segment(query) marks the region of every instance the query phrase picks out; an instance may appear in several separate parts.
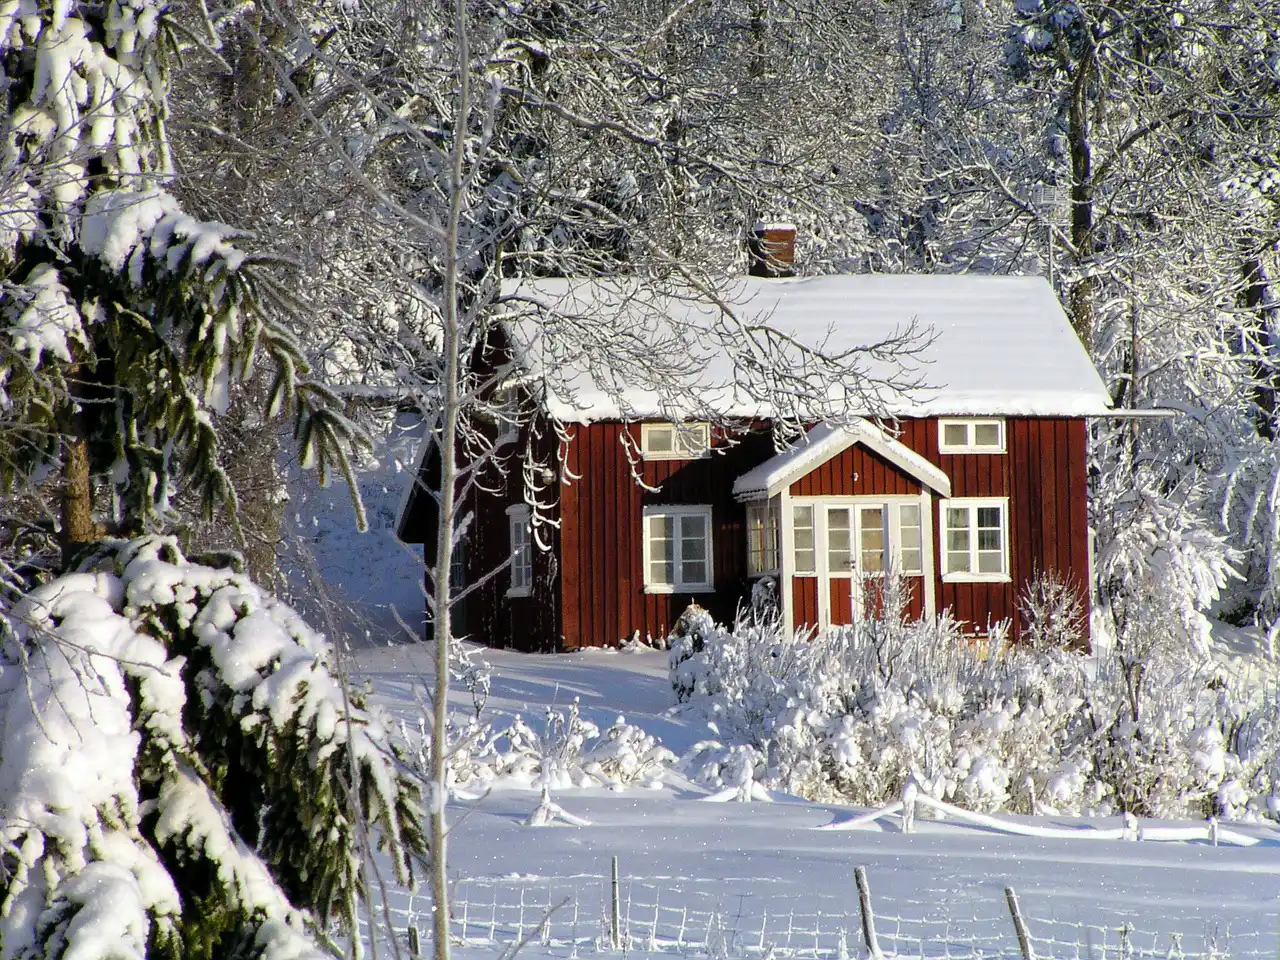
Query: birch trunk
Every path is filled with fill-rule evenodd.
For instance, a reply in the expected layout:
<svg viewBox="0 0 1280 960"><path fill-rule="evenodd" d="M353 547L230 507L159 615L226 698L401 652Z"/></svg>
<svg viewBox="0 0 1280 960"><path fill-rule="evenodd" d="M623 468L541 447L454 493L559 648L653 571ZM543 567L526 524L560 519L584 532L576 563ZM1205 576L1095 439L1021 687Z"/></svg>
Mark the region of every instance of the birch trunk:
<svg viewBox="0 0 1280 960"><path fill-rule="evenodd" d="M430 801L434 960L448 960L450 954L447 864L447 725L451 636L451 589L450 574L454 544L458 466L458 423L461 401L460 379L463 375L459 310L460 228L465 198L463 179L470 96L470 58L465 0L454 0L458 94L450 163L449 208L444 245L442 360L444 368L441 429L438 440L441 464L440 491L435 560L434 595L434 634L436 653L431 769L433 795Z"/></svg>

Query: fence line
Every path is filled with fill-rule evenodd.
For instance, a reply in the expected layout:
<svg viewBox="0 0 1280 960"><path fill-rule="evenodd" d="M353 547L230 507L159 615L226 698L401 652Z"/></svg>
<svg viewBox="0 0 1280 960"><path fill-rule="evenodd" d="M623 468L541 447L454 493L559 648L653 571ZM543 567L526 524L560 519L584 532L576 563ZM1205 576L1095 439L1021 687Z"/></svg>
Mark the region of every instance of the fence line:
<svg viewBox="0 0 1280 960"><path fill-rule="evenodd" d="M983 899L879 899L865 876L865 911L861 887L849 882L847 896L734 891L734 881L619 876L615 901L612 874L545 878L466 878L454 883L450 907L451 929L456 946L495 953L527 940L526 952L572 958L585 954L671 954L720 960L848 960L852 957L919 958L950 960L1259 960L1280 955L1280 912L1222 911L1198 919L1185 914L1129 913L1067 919L1036 908L1012 892ZM423 955L429 954L430 899L390 890L388 908L403 957L410 957L411 929L420 931ZM378 915L379 939L385 943L388 933Z"/></svg>

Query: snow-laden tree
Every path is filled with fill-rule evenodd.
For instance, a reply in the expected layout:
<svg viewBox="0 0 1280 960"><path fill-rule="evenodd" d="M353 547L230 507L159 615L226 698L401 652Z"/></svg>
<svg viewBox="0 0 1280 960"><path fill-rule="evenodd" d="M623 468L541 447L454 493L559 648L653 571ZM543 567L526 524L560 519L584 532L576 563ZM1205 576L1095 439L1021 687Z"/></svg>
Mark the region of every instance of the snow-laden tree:
<svg viewBox="0 0 1280 960"><path fill-rule="evenodd" d="M166 130L167 67L175 42L165 6L151 2L92 4L27 0L7 6L0 20L0 61L7 79L0 163L0 313L0 396L12 427L0 432L0 461L11 478L57 465L63 549L93 541L100 533L94 478L108 476L117 527L135 531L165 514L180 479L199 489L205 511L223 505L234 523L235 494L219 454L217 418L226 408L232 385L250 375L256 359L264 353L275 369L267 406L272 414L293 413L303 460L326 473L336 466L348 473L347 450L358 435L324 385L302 378L308 367L288 326L297 306L279 293L266 257L246 253L234 228L190 216L166 186L172 175Z"/></svg>
<svg viewBox="0 0 1280 960"><path fill-rule="evenodd" d="M341 682L330 645L285 605L234 572L188 561L171 538L107 542L77 568L0 609L0 957L302 958L327 956L331 922L352 937L376 841L395 880L409 882L413 858L426 854L419 797L381 715Z"/></svg>

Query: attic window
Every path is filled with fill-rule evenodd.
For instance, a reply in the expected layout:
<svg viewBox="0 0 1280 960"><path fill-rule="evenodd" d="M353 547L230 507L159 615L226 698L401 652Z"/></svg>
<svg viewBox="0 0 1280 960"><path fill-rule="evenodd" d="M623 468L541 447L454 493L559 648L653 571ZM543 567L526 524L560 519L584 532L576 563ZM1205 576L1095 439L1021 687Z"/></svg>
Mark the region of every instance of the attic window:
<svg viewBox="0 0 1280 960"><path fill-rule="evenodd" d="M1005 422L1001 419L941 419L939 423L939 452L945 454L968 453L1004 453L1006 449L1005 432Z"/></svg>
<svg viewBox="0 0 1280 960"><path fill-rule="evenodd" d="M679 424L647 423L641 425L641 451L644 458L650 460L673 460L696 459L706 455L710 447L710 427L708 423L687 423Z"/></svg>

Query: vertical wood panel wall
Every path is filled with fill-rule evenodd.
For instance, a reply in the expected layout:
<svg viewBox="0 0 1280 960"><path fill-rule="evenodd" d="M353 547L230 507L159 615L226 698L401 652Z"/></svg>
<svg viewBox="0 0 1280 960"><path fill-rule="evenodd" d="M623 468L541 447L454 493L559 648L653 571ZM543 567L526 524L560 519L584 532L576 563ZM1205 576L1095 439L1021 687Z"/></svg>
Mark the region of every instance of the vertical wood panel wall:
<svg viewBox="0 0 1280 960"><path fill-rule="evenodd" d="M750 592L746 574L745 511L731 496L735 478L774 454L768 435L751 435L717 455L693 461L641 461L634 465L647 485L662 487L656 494L636 484L620 435L629 429L638 449L639 425L600 423L571 427L574 437L564 454L567 473L581 479L560 485L559 555L535 554L535 596L525 599L506 598L507 575L501 574L467 606L467 624L474 639L528 650L615 644L635 634L663 636L691 600L726 621ZM1011 583L943 583L939 561L935 581L937 606L982 631L989 623L1010 617L1017 628L1017 597L1024 583L1038 572L1053 570L1073 579L1087 598L1089 564L1086 503L1086 429L1084 420L1059 418L1008 418L1006 454L939 454L936 419L900 420L898 440L947 472L955 497L1008 497ZM644 594L642 562L642 510L646 504L708 504L712 505L715 594ZM917 493L919 482L857 444L793 484L791 493L801 496L851 496ZM520 502L517 494L499 497L499 509L480 509L468 543L473 574L505 558L509 547L505 503ZM796 624L817 620L816 581L797 578L792 587ZM933 546L935 562L941 555L937 496L933 498Z"/></svg>

